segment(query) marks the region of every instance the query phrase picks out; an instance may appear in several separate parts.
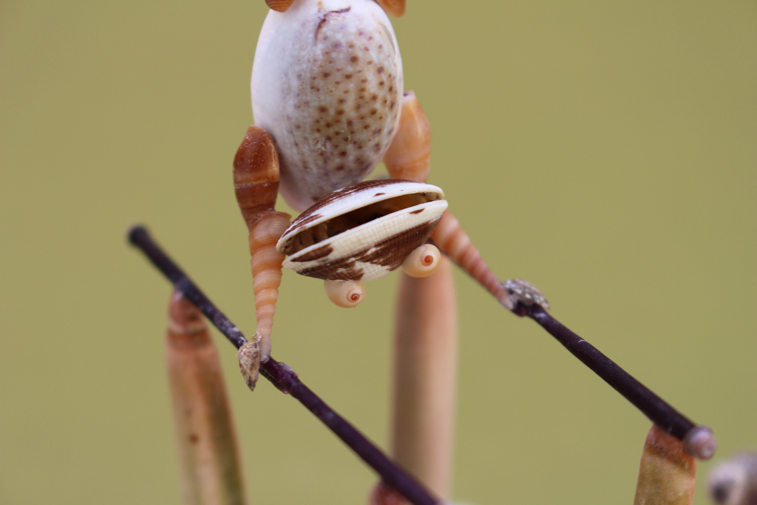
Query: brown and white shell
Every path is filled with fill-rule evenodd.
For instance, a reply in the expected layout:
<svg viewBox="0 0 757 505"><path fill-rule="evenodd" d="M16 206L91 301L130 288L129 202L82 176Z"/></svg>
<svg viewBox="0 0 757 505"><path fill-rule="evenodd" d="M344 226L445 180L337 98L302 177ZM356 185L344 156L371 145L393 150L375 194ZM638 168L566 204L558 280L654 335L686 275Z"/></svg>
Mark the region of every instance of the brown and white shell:
<svg viewBox="0 0 757 505"><path fill-rule="evenodd" d="M373 0L296 0L286 12L270 11L263 26L256 51L251 82L253 112L256 125L268 131L276 142L281 165L281 192L286 201L300 212L335 190L363 180L383 157L397 129L402 100L403 84L401 57L391 24L382 8Z"/></svg>
<svg viewBox="0 0 757 505"><path fill-rule="evenodd" d="M367 181L335 191L302 213L283 234L276 247L279 252L289 255L282 265L303 275L328 280L371 280L382 276L399 267L410 253L425 242L434 230L447 206L442 189L432 185L398 180Z"/></svg>

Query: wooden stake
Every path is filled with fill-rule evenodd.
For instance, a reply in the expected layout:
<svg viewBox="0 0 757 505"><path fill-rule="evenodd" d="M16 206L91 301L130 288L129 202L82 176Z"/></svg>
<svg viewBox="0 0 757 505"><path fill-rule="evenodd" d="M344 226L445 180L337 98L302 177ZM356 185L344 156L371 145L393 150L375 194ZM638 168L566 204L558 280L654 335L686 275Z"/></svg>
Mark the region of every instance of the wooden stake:
<svg viewBox="0 0 757 505"><path fill-rule="evenodd" d="M682 441L668 434L657 426L653 425L648 434L643 451L634 505L692 505L696 472L696 459L687 452Z"/></svg>
<svg viewBox="0 0 757 505"><path fill-rule="evenodd" d="M457 350L457 319L454 286L450 261L442 257L442 263L434 274L425 278L413 278L403 273L400 285L395 333L393 404L391 453L395 460L445 500L449 498L452 466Z"/></svg>
<svg viewBox="0 0 757 505"><path fill-rule="evenodd" d="M184 503L188 505L244 505L246 501L242 469L232 417L218 355L203 319L196 307L179 292L173 292L169 307L169 324L166 343L166 353L181 472Z"/></svg>

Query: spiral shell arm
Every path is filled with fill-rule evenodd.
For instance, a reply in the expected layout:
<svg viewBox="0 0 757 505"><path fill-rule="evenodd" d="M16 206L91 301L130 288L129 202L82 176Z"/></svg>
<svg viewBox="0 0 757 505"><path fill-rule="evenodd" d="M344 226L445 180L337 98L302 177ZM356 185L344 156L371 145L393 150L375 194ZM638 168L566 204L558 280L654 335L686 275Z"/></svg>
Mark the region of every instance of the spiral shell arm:
<svg viewBox="0 0 757 505"><path fill-rule="evenodd" d="M279 168L278 157L274 142L264 129L251 125L237 152L234 162L234 178L235 192L240 209L249 231L249 242L255 299L257 326L255 339L259 341L261 358L263 362L270 356L271 346L270 339L278 292L282 276L281 272L284 255L276 251L276 243L290 223L289 214L274 211L279 182Z"/></svg>
<svg viewBox="0 0 757 505"><path fill-rule="evenodd" d="M506 308L511 303L508 298L508 294L500 282L482 258L480 253L472 244L469 237L462 229L458 221L450 212L446 211L431 237L437 246L499 300Z"/></svg>

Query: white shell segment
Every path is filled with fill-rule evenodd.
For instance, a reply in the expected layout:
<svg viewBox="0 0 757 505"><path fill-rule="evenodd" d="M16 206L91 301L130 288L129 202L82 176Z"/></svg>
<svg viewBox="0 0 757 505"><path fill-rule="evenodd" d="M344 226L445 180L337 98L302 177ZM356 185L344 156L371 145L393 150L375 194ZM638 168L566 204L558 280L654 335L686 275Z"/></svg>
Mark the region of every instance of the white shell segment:
<svg viewBox="0 0 757 505"><path fill-rule="evenodd" d="M448 204L445 200L435 200L397 211L310 246L285 259L283 266L306 275L319 276L305 273L323 268L334 270L324 278L339 279L372 280L382 276L400 266L405 256L401 254L391 254L409 241L402 236L417 229L420 234L432 229L440 219ZM396 246L395 241L402 242L401 246ZM412 245L410 251L418 246ZM307 262L302 260L310 258Z"/></svg>
<svg viewBox="0 0 757 505"><path fill-rule="evenodd" d="M281 164L281 192L286 201L300 212L335 190L361 181L383 157L397 129L403 93L402 64L396 39L390 22L382 8L373 0L296 0L286 12L270 11L263 26L256 51L251 83L254 123L269 132L276 142Z"/></svg>
<svg viewBox="0 0 757 505"><path fill-rule="evenodd" d="M349 187L333 192L326 198L300 215L287 229L279 240L276 247L279 252L283 253L286 242L294 236L303 231L333 218L372 204L404 195L424 193L433 193L440 199L444 199L444 193L442 189L430 184L393 180L385 180L383 181L371 181L371 183L363 183L363 187L356 189Z"/></svg>

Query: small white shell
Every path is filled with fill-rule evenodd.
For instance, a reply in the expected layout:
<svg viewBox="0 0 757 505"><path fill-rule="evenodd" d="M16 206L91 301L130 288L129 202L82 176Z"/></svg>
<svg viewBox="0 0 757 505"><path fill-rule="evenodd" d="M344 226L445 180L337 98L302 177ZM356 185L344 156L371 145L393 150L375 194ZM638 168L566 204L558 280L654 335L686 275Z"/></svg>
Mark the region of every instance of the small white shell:
<svg viewBox="0 0 757 505"><path fill-rule="evenodd" d="M415 203L345 230L340 233L322 239L295 252L285 260L283 266L294 270L303 275L324 279L371 280L382 276L399 267L409 254L428 239L447 207L443 192L440 188L431 185L397 180L364 181L334 192L305 211L290 225L277 244L277 250L286 254L297 240L301 240L302 234L338 217L354 211L359 211L379 202L392 206L398 197L408 197L404 200Z"/></svg>

